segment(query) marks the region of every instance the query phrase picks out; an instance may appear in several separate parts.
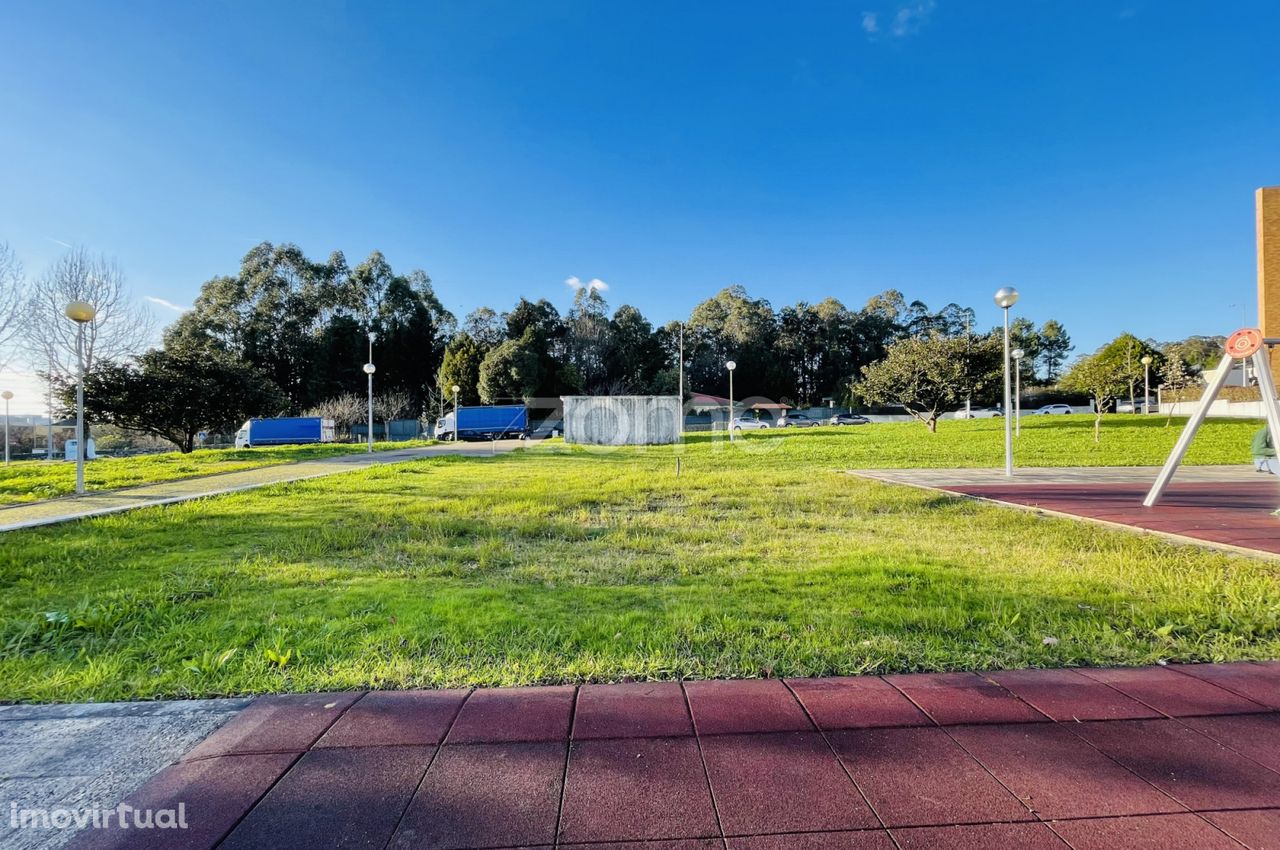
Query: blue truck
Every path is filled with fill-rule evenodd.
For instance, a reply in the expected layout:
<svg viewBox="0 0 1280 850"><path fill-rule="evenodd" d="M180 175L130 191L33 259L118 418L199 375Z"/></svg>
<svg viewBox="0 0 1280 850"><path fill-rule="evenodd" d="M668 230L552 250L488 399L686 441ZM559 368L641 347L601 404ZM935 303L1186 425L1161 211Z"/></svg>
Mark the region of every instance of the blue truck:
<svg viewBox="0 0 1280 850"><path fill-rule="evenodd" d="M317 417L283 417L285 418L251 419L244 423L235 435L235 445L237 449L266 446L306 444L333 442L335 437L334 420Z"/></svg>
<svg viewBox="0 0 1280 850"><path fill-rule="evenodd" d="M483 406L461 407L438 420L436 427L436 438L442 440L502 439L524 437L528 430L528 412L524 405L498 405L494 406Z"/></svg>

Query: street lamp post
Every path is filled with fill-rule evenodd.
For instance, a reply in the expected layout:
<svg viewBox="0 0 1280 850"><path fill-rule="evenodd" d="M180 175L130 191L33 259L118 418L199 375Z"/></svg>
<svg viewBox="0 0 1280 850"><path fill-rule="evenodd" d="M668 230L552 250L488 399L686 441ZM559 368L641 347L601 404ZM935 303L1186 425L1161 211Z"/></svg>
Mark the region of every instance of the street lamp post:
<svg viewBox="0 0 1280 850"><path fill-rule="evenodd" d="M734 394L733 387L733 377L736 366L736 362L731 360L725 363L725 367L728 371L729 381L728 429L731 442L734 440L733 428L734 410L734 403L733 398Z"/></svg>
<svg viewBox="0 0 1280 850"><path fill-rule="evenodd" d="M1012 287L1001 287L994 295L995 304L1003 310L1004 328L1003 353L1004 383L1004 400L1003 411L1005 438L1005 475L1012 478L1013 472L1012 422L1010 418L1011 387L1009 310L1018 301L1018 291Z"/></svg>
<svg viewBox="0 0 1280 850"><path fill-rule="evenodd" d="M10 422L9 405L10 401L14 396L13 392L6 390L0 394L5 403L5 416L4 437L5 441L4 452L4 464L7 466L10 462Z"/></svg>
<svg viewBox="0 0 1280 850"><path fill-rule="evenodd" d="M73 301L67 305L64 312L66 316L78 324L76 346L77 362L76 406L76 426L75 430L76 448L76 476L75 491L77 495L85 495L84 473L85 461L87 453L84 423L84 378L85 374L84 347L85 326L96 318L96 308L90 303L83 301Z"/></svg>
<svg viewBox="0 0 1280 850"><path fill-rule="evenodd" d="M1150 354L1143 356L1140 361L1144 367L1144 414L1150 414L1150 391L1149 387L1150 379L1150 366L1154 360Z"/></svg>
<svg viewBox="0 0 1280 850"><path fill-rule="evenodd" d="M460 385L454 384L451 388L454 398L454 413L455 419L453 433L453 440L457 442L458 429L460 425L459 397L460 389Z"/></svg>
<svg viewBox="0 0 1280 850"><path fill-rule="evenodd" d="M373 378L376 368L373 362L373 345L376 338L376 332L368 331L369 353L368 362L364 365L363 370L367 376L368 412L368 427L367 452L371 454L373 450L373 441L374 416L373 405Z"/></svg>
<svg viewBox="0 0 1280 850"><path fill-rule="evenodd" d="M1015 436L1020 437L1020 421L1021 417L1020 408L1020 362L1025 354L1024 350L1020 348L1015 348L1011 353L1014 363L1014 394L1013 403Z"/></svg>

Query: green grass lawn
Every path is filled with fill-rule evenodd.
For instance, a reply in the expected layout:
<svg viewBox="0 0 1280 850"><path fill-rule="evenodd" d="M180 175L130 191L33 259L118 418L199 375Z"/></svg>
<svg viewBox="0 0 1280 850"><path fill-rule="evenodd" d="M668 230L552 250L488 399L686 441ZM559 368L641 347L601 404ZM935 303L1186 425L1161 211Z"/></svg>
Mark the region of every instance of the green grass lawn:
<svg viewBox="0 0 1280 850"><path fill-rule="evenodd" d="M86 488L90 490L113 489L241 470L292 462L361 452L363 444L325 444L244 449L200 449L187 454L174 452L119 458L102 458L86 463ZM0 468L0 505L35 501L74 494L75 466L73 462L32 460L15 462ZM433 441L375 443L375 450L388 450L433 444Z"/></svg>
<svg viewBox="0 0 1280 850"><path fill-rule="evenodd" d="M755 435L734 447L700 434L683 447L593 452L551 443L500 457L421 460L244 493L0 536L0 700L122 699L377 687L403 688L687 677L736 677L1244 659L1280 656L1280 570L1276 564L848 476L846 468L948 458L952 465L998 457L998 423L955 422L935 435L872 427ZM1116 419L1091 463L1157 462L1177 429ZM1058 418L1024 428L1022 448L1029 463L1067 462L1072 451L1055 447L1049 428L1074 441L1076 422ZM1198 460L1245 460L1250 424L1215 424L1202 438Z"/></svg>

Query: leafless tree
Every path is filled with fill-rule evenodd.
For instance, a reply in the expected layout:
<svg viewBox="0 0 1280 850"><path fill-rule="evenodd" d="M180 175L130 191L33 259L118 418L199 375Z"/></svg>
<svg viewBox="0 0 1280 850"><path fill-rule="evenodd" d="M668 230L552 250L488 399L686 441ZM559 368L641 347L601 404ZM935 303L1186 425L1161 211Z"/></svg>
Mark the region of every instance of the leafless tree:
<svg viewBox="0 0 1280 850"><path fill-rule="evenodd" d="M330 419L334 421L336 430L345 436L350 436L353 425L365 421L367 408L366 400L354 394L347 393L322 402L306 412L306 415Z"/></svg>
<svg viewBox="0 0 1280 850"><path fill-rule="evenodd" d="M374 396L374 411L376 418L385 424L393 420L404 418L416 418L416 413L412 408L412 399L407 393L396 391L379 394Z"/></svg>
<svg viewBox="0 0 1280 850"><path fill-rule="evenodd" d="M7 243L0 243L0 373L14 358L13 344L22 325L21 317L26 300L24 268L16 255Z"/></svg>
<svg viewBox="0 0 1280 850"><path fill-rule="evenodd" d="M94 257L82 248L74 248L60 258L33 284L25 313L23 334L31 350L30 355L35 365L50 369L54 376L69 377L76 372L77 326L64 313L67 303L78 300L90 302L96 310L96 318L85 326L84 361L87 371L99 362L122 359L141 352L153 336L154 324L150 315L132 298L123 273L115 263L103 257Z"/></svg>

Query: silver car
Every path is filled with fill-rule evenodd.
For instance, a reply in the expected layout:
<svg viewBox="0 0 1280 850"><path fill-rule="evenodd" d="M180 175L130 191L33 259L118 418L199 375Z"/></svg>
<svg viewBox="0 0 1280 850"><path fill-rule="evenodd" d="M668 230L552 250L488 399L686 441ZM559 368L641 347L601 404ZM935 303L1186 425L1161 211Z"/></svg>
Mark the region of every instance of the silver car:
<svg viewBox="0 0 1280 850"><path fill-rule="evenodd" d="M770 429L773 426L768 421L752 416L744 415L740 415L733 418L731 427L734 431Z"/></svg>

